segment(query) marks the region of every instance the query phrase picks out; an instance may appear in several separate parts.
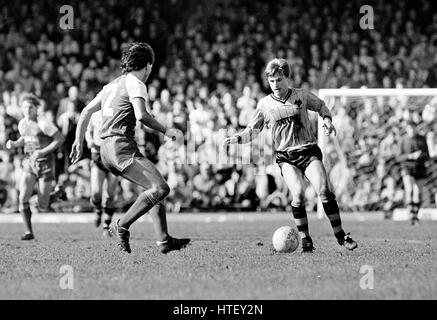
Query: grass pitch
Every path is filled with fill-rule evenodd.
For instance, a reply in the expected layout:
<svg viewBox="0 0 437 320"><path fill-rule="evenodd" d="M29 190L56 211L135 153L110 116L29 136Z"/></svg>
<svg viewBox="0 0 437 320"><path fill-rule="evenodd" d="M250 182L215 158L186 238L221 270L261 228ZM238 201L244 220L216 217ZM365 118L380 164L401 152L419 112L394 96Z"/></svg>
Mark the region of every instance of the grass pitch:
<svg viewBox="0 0 437 320"><path fill-rule="evenodd" d="M36 240L27 242L19 240L23 228L21 224L11 223L0 223L0 299L280 299L437 299L437 221L424 221L418 226L412 227L406 222L380 221L376 220L358 221L344 217L343 226L359 243L358 249L353 252L348 252L336 243L327 220L310 219L310 230L317 250L311 254L301 254L299 249L292 254L277 253L272 250L271 237L276 228L285 225L293 225L288 214L272 215L267 214L241 216L225 215L219 220L187 218L182 215L169 215L169 229L173 236L190 236L193 243L184 250L164 255L158 252L154 239L152 224L146 220L131 227L131 245L133 252L129 255L119 252L113 239L104 239L92 224L70 223L34 224ZM73 289L61 290L60 283L65 275L63 265L71 266L73 271ZM362 277L370 274L363 274L366 265L373 268L373 289L362 290L360 284Z"/></svg>

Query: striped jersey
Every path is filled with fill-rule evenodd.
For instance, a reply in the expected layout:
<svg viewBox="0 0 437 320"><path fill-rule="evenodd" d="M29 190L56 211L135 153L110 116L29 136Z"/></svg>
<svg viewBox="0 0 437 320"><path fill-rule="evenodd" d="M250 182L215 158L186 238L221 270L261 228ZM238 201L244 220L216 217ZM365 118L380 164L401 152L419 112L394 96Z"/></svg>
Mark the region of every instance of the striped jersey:
<svg viewBox="0 0 437 320"><path fill-rule="evenodd" d="M324 102L315 95L307 90L303 89L290 88L285 96L282 100L271 94L261 99L258 103L256 113L246 129L240 134L241 140L244 143L254 130L261 130L265 127L272 130L273 146L276 151L289 151L307 148L317 143L317 139L312 129L308 114L308 110L318 112L322 118L328 117L332 119L331 114Z"/></svg>
<svg viewBox="0 0 437 320"><path fill-rule="evenodd" d="M31 155L34 151L42 149L49 145L53 141L53 137L58 130L56 126L50 122L44 119L39 119L36 121L24 118L18 123L18 130L21 136L24 140L24 153L27 155Z"/></svg>
<svg viewBox="0 0 437 320"><path fill-rule="evenodd" d="M145 100L147 99L147 89L145 84L139 79L130 73L126 75L122 75L103 87L99 94L101 98L101 112L102 116L101 137L103 139L111 136L118 135L134 139L135 137L135 133L136 119L132 102L133 98L141 98Z"/></svg>

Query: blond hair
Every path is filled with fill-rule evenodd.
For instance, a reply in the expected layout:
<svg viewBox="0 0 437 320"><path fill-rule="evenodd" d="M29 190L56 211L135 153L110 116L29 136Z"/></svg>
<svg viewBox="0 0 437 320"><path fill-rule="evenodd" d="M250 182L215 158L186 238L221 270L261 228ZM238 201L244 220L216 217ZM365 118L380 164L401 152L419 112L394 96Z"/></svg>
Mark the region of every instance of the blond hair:
<svg viewBox="0 0 437 320"><path fill-rule="evenodd" d="M285 59L280 58L276 58L270 61L269 61L264 72L266 77L273 76L277 74L283 75L287 78L289 78L291 71L290 72L290 67L288 63Z"/></svg>

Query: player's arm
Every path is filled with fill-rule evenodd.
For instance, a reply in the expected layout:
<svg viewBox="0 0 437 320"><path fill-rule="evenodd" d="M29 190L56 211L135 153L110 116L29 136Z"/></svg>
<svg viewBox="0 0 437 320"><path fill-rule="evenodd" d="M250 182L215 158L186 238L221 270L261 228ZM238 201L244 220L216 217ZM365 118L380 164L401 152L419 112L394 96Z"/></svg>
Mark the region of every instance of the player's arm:
<svg viewBox="0 0 437 320"><path fill-rule="evenodd" d="M72 164L76 163L80 158L82 154L82 147L83 141L88 124L93 113L98 112L101 108L101 93L99 93L82 111L80 115L76 130L75 140L72 146L72 150L70 154L70 157L72 161Z"/></svg>
<svg viewBox="0 0 437 320"><path fill-rule="evenodd" d="M87 143L88 148L91 149L92 146L94 142L93 139L94 130L94 126L92 121L90 121L89 125L87 127L85 134L85 139Z"/></svg>
<svg viewBox="0 0 437 320"><path fill-rule="evenodd" d="M6 143L6 149L18 148L24 146L24 137L21 137L15 141L9 140Z"/></svg>
<svg viewBox="0 0 437 320"><path fill-rule="evenodd" d="M256 138L262 130L264 126L264 116L261 109L260 103L259 102L254 116L247 126L243 131L225 139L223 143L223 148L230 144L236 144L234 143L244 144L249 142Z"/></svg>
<svg viewBox="0 0 437 320"><path fill-rule="evenodd" d="M304 90L304 94L306 102L307 109L313 111L317 112L324 122L323 127L325 131L326 135L330 135L333 131L336 136L336 130L332 122L332 116L330 111L323 100L319 98L314 94L307 90Z"/></svg>
<svg viewBox="0 0 437 320"><path fill-rule="evenodd" d="M36 158L44 157L53 152L66 140L59 130L55 127L56 131L51 135L50 135L53 139L53 141L48 145L46 147L36 151L35 150L34 154L31 156Z"/></svg>
<svg viewBox="0 0 437 320"><path fill-rule="evenodd" d="M164 134L173 140L179 135L176 129L168 129L163 125L156 120L146 109L146 102L144 98L140 97L136 97L132 99L132 103L134 110L136 119L144 125L152 129L160 132Z"/></svg>

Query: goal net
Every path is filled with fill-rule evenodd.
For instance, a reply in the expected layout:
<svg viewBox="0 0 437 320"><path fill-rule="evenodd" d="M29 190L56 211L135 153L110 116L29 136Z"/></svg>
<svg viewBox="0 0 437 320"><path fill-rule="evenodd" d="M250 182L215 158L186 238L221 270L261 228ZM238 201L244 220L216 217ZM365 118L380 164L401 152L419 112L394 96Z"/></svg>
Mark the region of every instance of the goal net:
<svg viewBox="0 0 437 320"><path fill-rule="evenodd" d="M427 164L427 177L423 182L422 207L435 207L435 196L437 189L437 168L436 155L437 139L433 136L437 129L437 89L321 89L318 94L321 99L325 101L333 116L333 123L337 131L337 136L325 136L322 128L323 120L319 119L318 126L318 142L324 157L323 161L326 168L330 185L337 197L340 210L345 211L378 211L391 212L397 208L404 208L404 190L400 171L399 146L400 140L405 133L405 122L411 120L417 124L418 133L426 137L431 158ZM320 201L316 210L319 218L325 217Z"/></svg>

